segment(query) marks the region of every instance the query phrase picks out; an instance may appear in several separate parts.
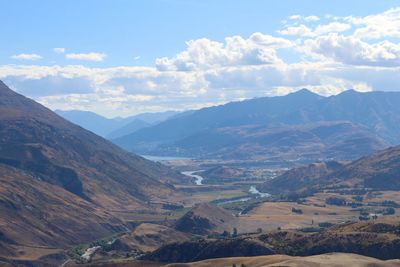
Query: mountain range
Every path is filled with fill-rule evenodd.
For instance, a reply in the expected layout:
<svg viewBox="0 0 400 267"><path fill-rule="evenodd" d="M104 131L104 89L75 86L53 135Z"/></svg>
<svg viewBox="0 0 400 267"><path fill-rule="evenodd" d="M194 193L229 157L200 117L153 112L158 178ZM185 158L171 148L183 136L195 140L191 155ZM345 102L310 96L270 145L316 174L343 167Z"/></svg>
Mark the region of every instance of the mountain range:
<svg viewBox="0 0 400 267"><path fill-rule="evenodd" d="M130 134L140 129L159 123L172 117L178 114L180 112L170 111L154 113L143 113L125 118L119 117L109 119L93 112L77 110L56 110L55 112L59 115L75 124L76 124L100 136L112 139Z"/></svg>
<svg viewBox="0 0 400 267"><path fill-rule="evenodd" d="M210 158L263 160L267 159L294 160L308 159L313 160L340 159L355 159L391 145L400 143L400 93L394 92L371 92L365 93L349 90L335 96L325 97L313 93L306 89L283 96L258 98L202 109L164 121L156 125L144 128L133 133L113 140L117 144L130 151L134 151L141 154L197 157Z"/></svg>
<svg viewBox="0 0 400 267"><path fill-rule="evenodd" d="M153 202L164 203L173 196L181 196L170 183L186 178L181 175L160 164L152 162L121 149L110 142L64 119L43 106L9 89L4 83L0 83L0 257L27 257L32 254L32 250L52 248L64 248L90 241L125 230L127 224L113 215L115 211L133 211L154 208Z"/></svg>

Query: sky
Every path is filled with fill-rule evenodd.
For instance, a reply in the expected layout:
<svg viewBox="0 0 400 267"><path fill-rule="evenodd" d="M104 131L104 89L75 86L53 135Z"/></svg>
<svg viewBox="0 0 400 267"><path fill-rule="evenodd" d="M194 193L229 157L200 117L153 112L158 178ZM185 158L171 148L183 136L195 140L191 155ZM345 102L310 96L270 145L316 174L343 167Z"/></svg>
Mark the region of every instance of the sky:
<svg viewBox="0 0 400 267"><path fill-rule="evenodd" d="M92 111L108 117L127 116L145 112L193 109L256 97L282 95L304 88L322 95L334 95L351 88L360 91L400 91L400 0L396 1L288 0L275 1L245 0L148 0L144 1L118 0L45 0L38 1L24 0L0 0L2 15L0 30L0 78L14 90L34 99L52 109L75 109Z"/></svg>

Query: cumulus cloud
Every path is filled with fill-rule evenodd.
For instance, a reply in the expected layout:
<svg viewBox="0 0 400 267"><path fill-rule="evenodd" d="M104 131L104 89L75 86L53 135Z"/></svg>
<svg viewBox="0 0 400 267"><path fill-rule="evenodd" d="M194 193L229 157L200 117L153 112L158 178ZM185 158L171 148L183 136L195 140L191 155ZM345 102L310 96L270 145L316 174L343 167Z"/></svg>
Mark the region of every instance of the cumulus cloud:
<svg viewBox="0 0 400 267"><path fill-rule="evenodd" d="M190 71L204 69L242 65L250 65L273 64L282 62L277 56L276 49L281 48L285 48L293 46L292 42L285 39L263 34L258 32L251 35L248 39L238 36L226 37L224 43L213 41L205 38L194 40L187 42L187 49L172 58L160 58L156 60L157 69L163 71Z"/></svg>
<svg viewBox="0 0 400 267"><path fill-rule="evenodd" d="M30 60L32 61L42 59L42 56L41 56L37 54L29 54L24 53L20 54L11 56L11 58L19 60Z"/></svg>
<svg viewBox="0 0 400 267"><path fill-rule="evenodd" d="M342 36L334 33L328 35L305 41L305 45L306 49L315 55L321 55L326 57L346 64L355 65L382 66L400 66L400 45L387 41L371 44L364 42L352 36Z"/></svg>
<svg viewBox="0 0 400 267"><path fill-rule="evenodd" d="M64 56L68 59L69 59L85 61L92 61L99 62L104 60L107 55L103 53L98 53L93 52L89 53L69 53Z"/></svg>
<svg viewBox="0 0 400 267"><path fill-rule="evenodd" d="M377 14L367 16L363 17L358 17L350 16L343 19L353 24L358 27L354 33L354 36L358 38L373 39L377 39L385 37L400 37L400 7L395 7L397 8L392 8L384 12Z"/></svg>

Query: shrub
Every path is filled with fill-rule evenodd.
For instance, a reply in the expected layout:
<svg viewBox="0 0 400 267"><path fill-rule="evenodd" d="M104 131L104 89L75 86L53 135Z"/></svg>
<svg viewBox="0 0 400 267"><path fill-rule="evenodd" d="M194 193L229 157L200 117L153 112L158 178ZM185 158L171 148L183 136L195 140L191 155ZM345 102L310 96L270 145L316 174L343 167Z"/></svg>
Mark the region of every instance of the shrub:
<svg viewBox="0 0 400 267"><path fill-rule="evenodd" d="M346 200L342 198L336 197L330 197L326 199L326 204L340 206L345 206L346 204Z"/></svg>

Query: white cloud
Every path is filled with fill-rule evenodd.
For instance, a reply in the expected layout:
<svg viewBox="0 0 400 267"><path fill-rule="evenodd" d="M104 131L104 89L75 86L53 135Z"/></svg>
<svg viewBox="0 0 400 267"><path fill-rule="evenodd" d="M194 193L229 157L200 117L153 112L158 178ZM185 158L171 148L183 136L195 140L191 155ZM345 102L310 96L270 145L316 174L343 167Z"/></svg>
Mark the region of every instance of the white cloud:
<svg viewBox="0 0 400 267"><path fill-rule="evenodd" d="M333 32L342 32L350 29L351 25L349 24L337 22L330 22L332 23L318 25L314 30L303 24L296 26L289 26L282 30L281 30L277 32L283 35L288 35L304 37L314 37L322 35Z"/></svg>
<svg viewBox="0 0 400 267"><path fill-rule="evenodd" d="M247 39L238 36L226 37L224 43L213 41L205 38L194 40L187 42L187 49L172 58L160 58L156 60L156 65L159 70L168 71L176 70L183 71L189 71L232 66L239 65L249 65L272 64L280 63L281 61L277 56L276 49L281 48L287 48L293 46L292 42L288 40L267 35L258 32L253 34Z"/></svg>
<svg viewBox="0 0 400 267"><path fill-rule="evenodd" d="M355 17L351 16L343 18L358 27L354 33L354 36L358 38L373 39L377 39L385 37L400 37L400 7L396 7L388 10L382 13L371 15L364 17Z"/></svg>
<svg viewBox="0 0 400 267"><path fill-rule="evenodd" d="M53 51L58 54L64 54L65 52L65 48L54 48Z"/></svg>
<svg viewBox="0 0 400 267"><path fill-rule="evenodd" d="M303 17L302 16L297 14L298 15L293 15L289 17L289 19L294 20L299 20Z"/></svg>
<svg viewBox="0 0 400 267"><path fill-rule="evenodd" d="M350 29L351 27L351 25L344 23L337 22L333 22L331 23L317 26L315 30L315 35L317 36L322 35L327 33L336 32L343 32Z"/></svg>
<svg viewBox="0 0 400 267"><path fill-rule="evenodd" d="M20 54L11 56L11 58L19 60L38 60L43 58L40 55L36 54L27 54L24 53Z"/></svg>
<svg viewBox="0 0 400 267"><path fill-rule="evenodd" d="M315 39L305 40L305 49L315 55L320 55L346 64L353 65L384 66L388 67L393 66L400 66L400 44L396 44L388 41L385 41L374 44L370 44L362 41L352 36L342 36L335 33L333 33L326 36L322 36Z"/></svg>
<svg viewBox="0 0 400 267"><path fill-rule="evenodd" d="M80 65L58 66L12 65L0 65L0 78L20 92L32 97L52 108L90 110L107 115L130 115L135 113L175 109L180 110L201 107L254 97L280 95L303 88L307 88L324 95L336 94L351 88L362 91L379 90L399 90L400 78L400 49L398 20L400 15L398 9L392 9L385 12L364 17L342 17L326 16L322 19L295 15L291 17L291 24L280 31L281 37L274 36L257 32L248 37L230 36L221 41L217 41L205 38L189 41L185 49L172 57L157 58L154 67L125 66L105 68L92 68ZM64 55L72 59L102 61L106 55L98 53Z"/></svg>
<svg viewBox="0 0 400 267"><path fill-rule="evenodd" d="M336 94L353 87L358 90L370 90L378 88L394 90L400 82L400 68L365 66L360 67L322 61L317 63L306 62L289 64L242 65L208 69L187 72L183 71L162 71L149 67L128 67L92 68L81 66L19 66L13 65L0 67L0 78L21 93L32 97L53 109L81 109L95 111L109 116L128 115L140 112L168 110L172 108L180 110L211 105L259 96L284 94L303 88L308 88L318 93L326 95Z"/></svg>
<svg viewBox="0 0 400 267"><path fill-rule="evenodd" d="M308 16L303 19L308 22L313 22L318 21L321 19L317 16L314 15Z"/></svg>
<svg viewBox="0 0 400 267"><path fill-rule="evenodd" d="M104 60L107 55L103 53L98 53L93 52L89 53L70 53L65 55L66 58L69 59L87 61L92 61L99 62Z"/></svg>
<svg viewBox="0 0 400 267"><path fill-rule="evenodd" d="M289 20L300 21L298 20L303 20L307 22L313 22L318 21L321 19L317 16L313 15L308 16L304 16L296 14L296 15L289 16Z"/></svg>
<svg viewBox="0 0 400 267"><path fill-rule="evenodd" d="M308 27L303 24L302 24L298 26L289 26L284 29L277 32L283 35L302 36L313 36L314 34L312 30Z"/></svg>

